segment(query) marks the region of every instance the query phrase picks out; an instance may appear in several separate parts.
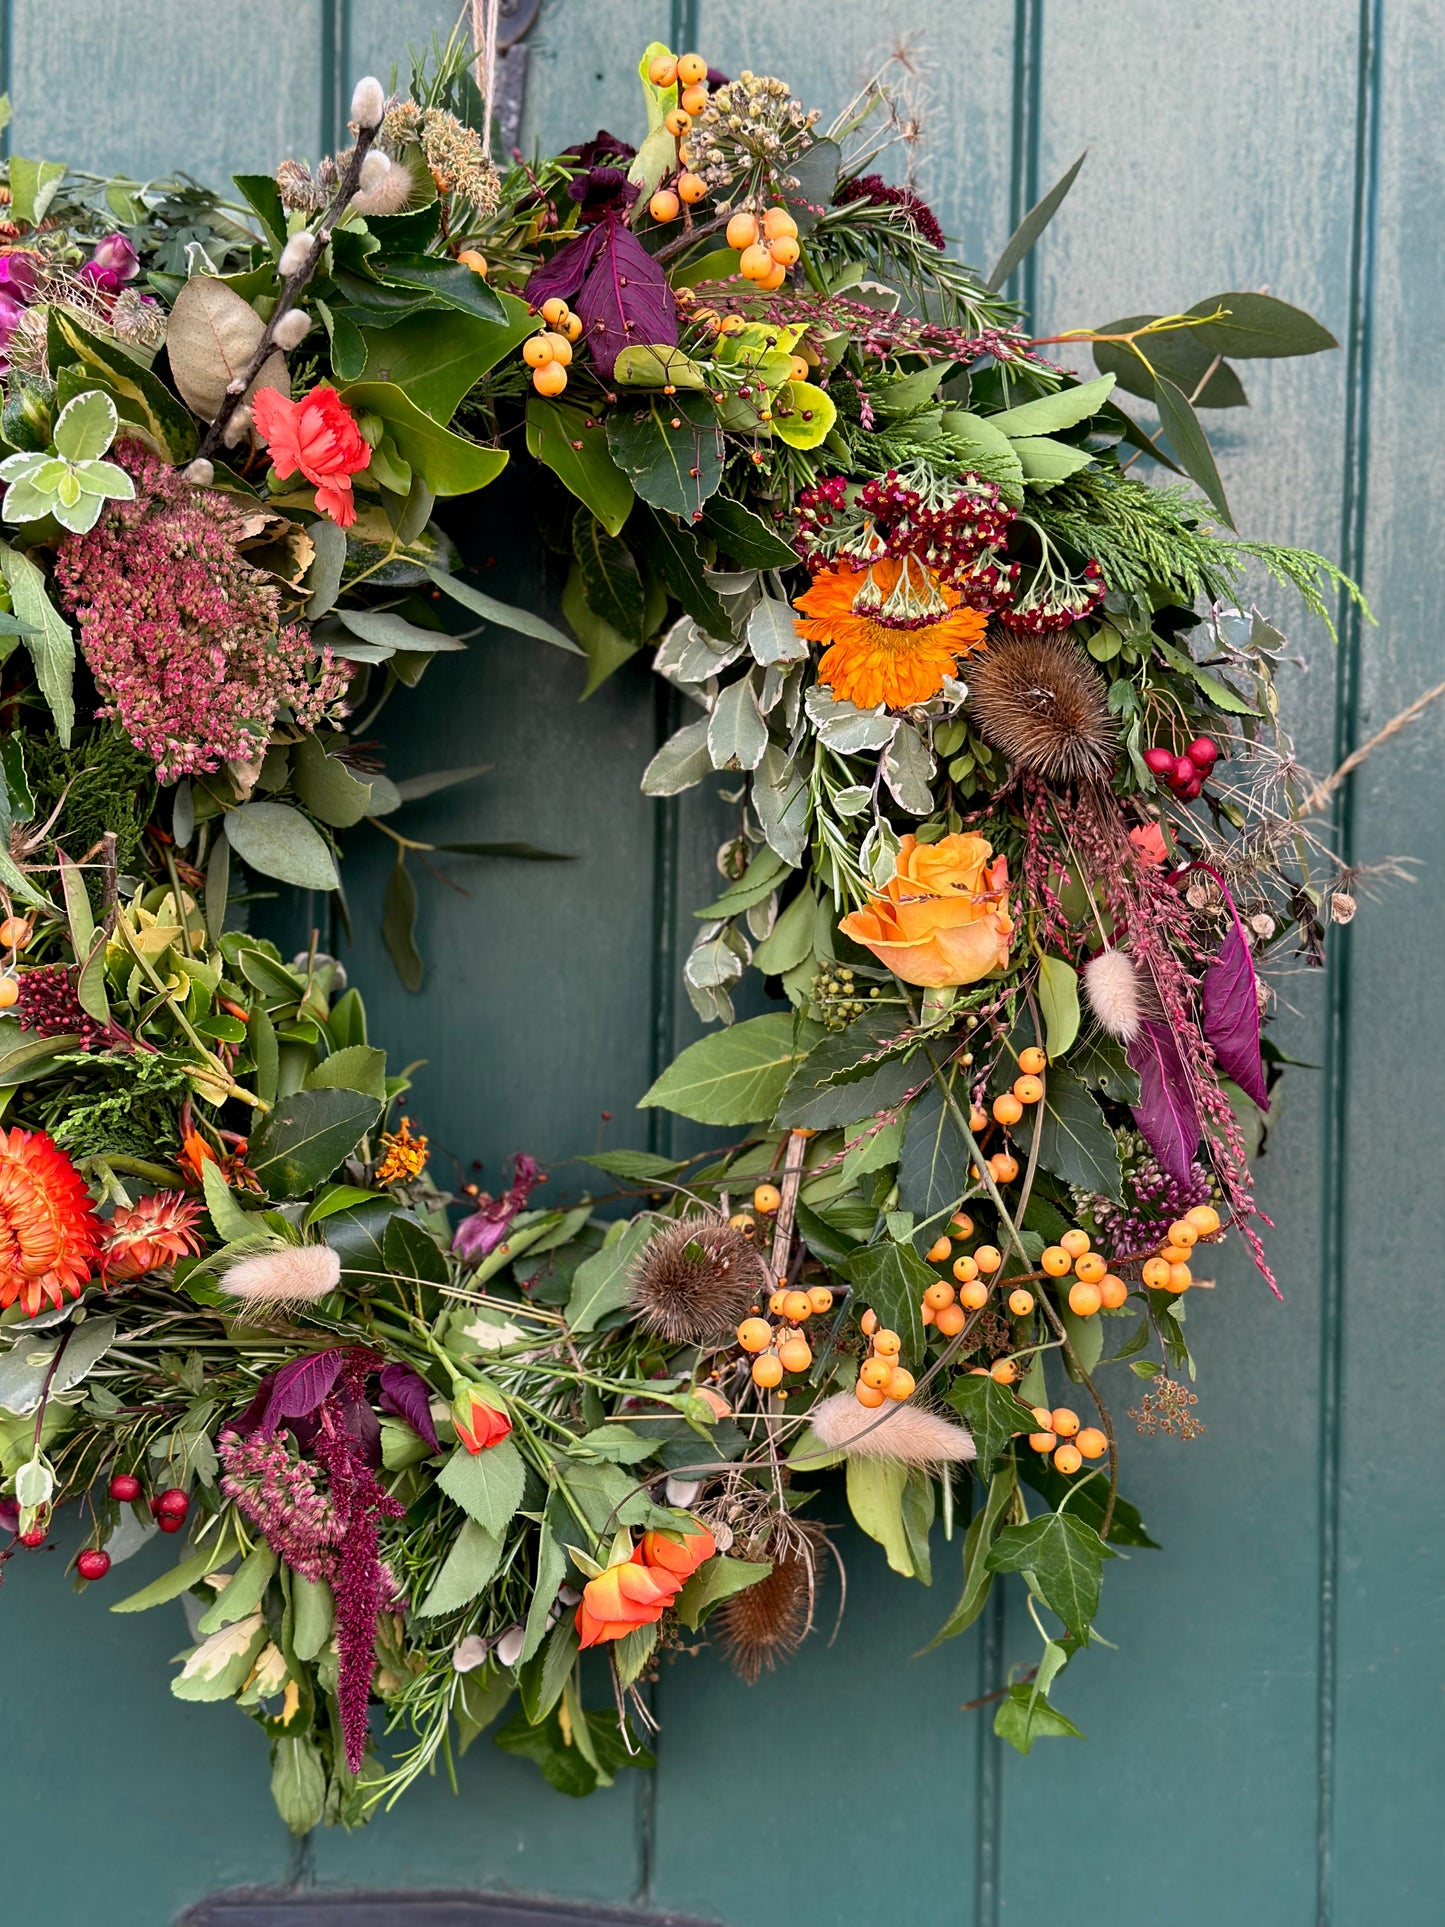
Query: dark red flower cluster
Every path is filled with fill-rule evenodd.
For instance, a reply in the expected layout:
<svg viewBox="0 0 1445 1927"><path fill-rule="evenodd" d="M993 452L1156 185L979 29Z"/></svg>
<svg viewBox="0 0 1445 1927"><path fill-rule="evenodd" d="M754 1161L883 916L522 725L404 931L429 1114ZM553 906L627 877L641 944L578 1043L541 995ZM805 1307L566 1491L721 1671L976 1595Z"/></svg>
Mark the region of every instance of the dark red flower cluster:
<svg viewBox="0 0 1445 1927"><path fill-rule="evenodd" d="M946 238L936 217L926 201L911 188L890 185L878 173L857 176L842 184L835 197L835 204L841 206L863 201L873 205L897 207L925 241L941 251L946 248Z"/></svg>
<svg viewBox="0 0 1445 1927"><path fill-rule="evenodd" d="M1063 631L1090 614L1103 600L1108 590L1097 561L1090 560L1085 566L1083 581L1041 572L1024 596L1011 608L1000 612L1000 620L1006 628L1017 633L1039 635Z"/></svg>
<svg viewBox="0 0 1445 1927"><path fill-rule="evenodd" d="M851 562L856 568L884 556L897 560L910 557L924 565L940 581L958 590L962 605L989 614L1009 605L1020 568L1003 553L1014 511L1002 501L998 486L969 472L927 495L914 479L892 470L855 488L842 476L825 476L798 495L798 526L793 545L811 572Z"/></svg>

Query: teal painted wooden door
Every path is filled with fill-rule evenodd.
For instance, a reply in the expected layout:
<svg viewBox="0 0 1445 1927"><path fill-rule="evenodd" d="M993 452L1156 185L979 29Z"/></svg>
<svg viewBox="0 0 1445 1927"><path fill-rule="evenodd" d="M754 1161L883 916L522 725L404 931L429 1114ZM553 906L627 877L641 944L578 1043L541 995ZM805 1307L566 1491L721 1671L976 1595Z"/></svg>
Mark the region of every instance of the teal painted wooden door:
<svg viewBox="0 0 1445 1927"><path fill-rule="evenodd" d="M435 1781L364 1833L291 1844L270 1810L261 1735L224 1710L176 1704L165 1690L180 1617L117 1621L63 1582L60 1557L11 1563L0 1607L0 1789L5 1817L4 1918L18 1927L152 1927L220 1888L510 1888L684 1912L742 1927L865 1927L903 1914L923 1927L1068 1920L1068 1927L1432 1926L1445 1882L1440 1402L1438 1102L1445 1034L1433 992L1445 943L1445 766L1436 719L1372 759L1342 798L1337 830L1361 863L1409 852L1423 865L1415 888L1387 887L1336 944L1329 974L1288 980L1282 1042L1320 1070L1294 1072L1261 1178L1285 1305L1236 1264L1190 1330L1200 1358L1202 1439L1134 1444L1126 1484L1165 1547L1112 1567L1103 1631L1119 1645L1069 1680L1068 1707L1090 1739L1014 1758L962 1704L990 1691L1029 1646L1012 1596L962 1641L912 1660L950 1605L959 1553L936 1544L933 1593L888 1578L877 1549L844 1533L851 1587L843 1631L749 1693L709 1657L670 1668L659 1685L660 1768L577 1806L483 1743L461 1765L459 1798ZM779 71L828 111L904 33L917 31L928 84L928 193L972 259L992 259L1015 215L1087 145L1087 169L1029 269L1026 291L1045 330L1260 283L1319 314L1347 344L1340 355L1252 367L1253 408L1228 417L1221 455L1240 524L1338 554L1367 584L1379 626L1346 625L1338 648L1281 603L1310 662L1287 690L1304 757L1322 769L1440 675L1438 562L1445 483L1445 391L1438 374L1445 65L1437 0L933 0L701 0L675 20L665 0L548 0L534 35L527 126L546 142L631 123L631 63L652 33L700 45L720 67ZM661 722L645 673L622 676L581 709L574 665L536 645L494 638L439 666L391 731L396 771L486 760L493 776L434 804L416 833L530 839L574 854L566 870L477 865L426 897L427 994L400 993L370 936L385 853L354 859L355 964L390 1049L425 1059L417 1112L463 1167L526 1147L553 1161L590 1146L606 1109L615 1141L640 1141L631 1105L687 1029L676 973L692 907L711 894L715 815L641 800L636 781ZM137 172L181 166L211 179L332 144L354 79L452 19L450 0L8 0L1 13L18 152ZM479 500L468 540L516 600L546 591L521 504L504 482Z"/></svg>

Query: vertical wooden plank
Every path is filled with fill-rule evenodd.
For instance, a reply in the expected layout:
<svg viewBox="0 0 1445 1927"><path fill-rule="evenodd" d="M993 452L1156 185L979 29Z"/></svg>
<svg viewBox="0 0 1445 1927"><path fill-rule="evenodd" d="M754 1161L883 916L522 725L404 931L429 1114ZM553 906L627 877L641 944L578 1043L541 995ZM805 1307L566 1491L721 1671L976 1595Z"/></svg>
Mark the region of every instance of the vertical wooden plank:
<svg viewBox="0 0 1445 1927"><path fill-rule="evenodd" d="M208 184L225 188L232 172L270 170L288 154L313 155L319 140L318 106L324 0L249 0L247 7L226 8L223 27L193 0L130 0L122 7L105 0L74 0L61 11L48 0L12 0L11 94L15 109L10 151L65 160L76 168L146 177L182 169Z"/></svg>
<svg viewBox="0 0 1445 1927"><path fill-rule="evenodd" d="M1056 1696L1089 1735L1088 1757L1006 1760L1005 1916L1047 1906L1066 1877L1078 1927L1138 1906L1121 1853L1090 1822L1083 1786L1108 1785L1119 1810L1143 1803L1168 1835L1177 1878L1157 1900L1182 1924L1234 1918L1245 1894L1252 1913L1302 1922L1315 1906L1318 1540L1317 1281L1321 1264L1316 1082L1295 1072L1260 1176L1261 1204L1278 1222L1271 1244L1288 1302L1277 1308L1235 1252L1214 1296L1189 1309L1207 1436L1190 1444L1125 1438L1125 1483L1166 1548L1111 1567L1103 1629L1121 1655L1097 1653L1068 1676ZM1050 332L1128 312L1171 309L1217 290L1259 284L1318 313L1342 336L1349 320L1357 31L1351 0L1326 5L1106 8L1059 0L1044 11L1040 185L1050 184L1086 144L1091 158L1039 252L1040 323ZM1299 364L1251 362L1242 369L1252 408L1212 420L1235 513L1244 530L1333 551L1339 541L1346 357L1332 354ZM1287 683L1284 702L1306 756L1327 761L1332 745L1332 646L1281 590L1250 582L1252 593L1309 652L1310 675ZM1301 976L1288 986L1281 1043L1297 1056L1319 1062L1321 986ZM1065 1776L1064 1831L1042 1841L1032 1820L1042 1773ZM1096 79L1127 71L1132 113L1099 116ZM1009 1657L1030 1658L1021 1638Z"/></svg>
<svg viewBox="0 0 1445 1927"><path fill-rule="evenodd" d="M435 39L444 46L462 11L461 0L341 0L345 10L345 46L340 50L348 104L350 88L362 74L376 74L387 87L392 85L393 70L397 89L405 90L411 66L410 53L424 54Z"/></svg>
<svg viewBox="0 0 1445 1927"><path fill-rule="evenodd" d="M1445 1070L1445 1036L1432 998L1444 936L1445 793L1440 752L1445 719L1436 712L1362 768L1345 825L1356 859L1366 864L1403 851L1420 864L1418 888L1387 887L1349 930L1348 1077L1342 1096L1343 1194L1339 1569L1332 1880L1319 1919L1340 1926L1373 1915L1411 1926L1437 1917L1445 1862L1434 1792L1445 1774L1438 1603L1445 1590L1445 1549L1439 1529L1445 1498L1439 1455L1403 1415L1438 1412L1440 1368L1434 1222L1440 1163L1438 1133L1430 1126ZM1439 677L1439 504L1445 497L1445 396L1422 371L1433 365L1445 284L1437 220L1445 178L1437 132L1445 103L1437 9L1426 0L1381 9L1378 211L1371 230L1375 261L1369 365L1365 578L1380 625L1363 634L1354 736L1362 741ZM1390 1146L1388 1186L1379 1183L1373 1147Z"/></svg>
<svg viewBox="0 0 1445 1927"><path fill-rule="evenodd" d="M642 52L652 39L669 39L674 14L668 0L608 0L605 7L577 5L577 0L544 0L541 14L528 39L530 63L520 146L528 156L537 148L544 154L589 137L600 128L635 141L642 125L642 92L636 68Z"/></svg>

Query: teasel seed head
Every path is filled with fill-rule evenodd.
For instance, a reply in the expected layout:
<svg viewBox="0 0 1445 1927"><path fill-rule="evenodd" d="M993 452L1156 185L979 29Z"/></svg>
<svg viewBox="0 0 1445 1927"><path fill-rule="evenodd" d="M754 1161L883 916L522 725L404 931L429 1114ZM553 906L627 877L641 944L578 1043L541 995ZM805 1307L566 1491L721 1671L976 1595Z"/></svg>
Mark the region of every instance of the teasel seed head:
<svg viewBox="0 0 1445 1927"><path fill-rule="evenodd" d="M730 1337L768 1282L763 1257L746 1236L718 1213L696 1212L662 1224L634 1263L631 1276L631 1301L644 1326L670 1343L700 1343Z"/></svg>
<svg viewBox="0 0 1445 1927"><path fill-rule="evenodd" d="M982 735L1002 751L1012 766L1056 783L1073 784L1106 778L1113 761L1118 733L1108 708L1106 685L1079 647L1062 634L993 641L969 666L969 709Z"/></svg>

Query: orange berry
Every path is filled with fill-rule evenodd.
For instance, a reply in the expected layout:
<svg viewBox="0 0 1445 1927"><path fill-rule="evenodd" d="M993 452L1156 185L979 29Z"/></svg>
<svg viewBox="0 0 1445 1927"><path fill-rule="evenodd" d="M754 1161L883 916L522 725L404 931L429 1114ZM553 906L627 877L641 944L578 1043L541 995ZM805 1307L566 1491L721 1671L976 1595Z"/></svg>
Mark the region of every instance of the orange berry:
<svg viewBox="0 0 1445 1927"><path fill-rule="evenodd" d="M664 88L672 86L677 81L679 64L676 57L664 54L657 56L649 63L648 78L655 87Z"/></svg>
<svg viewBox="0 0 1445 1927"><path fill-rule="evenodd" d="M1190 1248L1198 1241L1199 1233L1195 1226L1186 1219L1182 1219L1171 1224L1168 1229L1168 1240L1171 1245Z"/></svg>
<svg viewBox="0 0 1445 1927"><path fill-rule="evenodd" d="M784 1305L789 1294L785 1288L780 1288L771 1294L769 1300L769 1312L774 1316L780 1317L784 1315Z"/></svg>
<svg viewBox="0 0 1445 1927"><path fill-rule="evenodd" d="M756 1358L752 1366L751 1375L754 1383L764 1389L771 1389L779 1384L784 1374L782 1361L776 1353L768 1352Z"/></svg>
<svg viewBox="0 0 1445 1927"><path fill-rule="evenodd" d="M12 975L0 977L0 1009L7 1009L12 1007L17 1003L19 996L19 987L17 979Z"/></svg>
<svg viewBox="0 0 1445 1927"><path fill-rule="evenodd" d="M1080 1421L1076 1413L1071 1408L1055 1408L1050 1415L1050 1426L1061 1438L1073 1438L1080 1428Z"/></svg>
<svg viewBox="0 0 1445 1927"><path fill-rule="evenodd" d="M785 237L796 237L798 232L796 220L786 207L775 206L766 210L763 217L762 229L764 237L769 240Z"/></svg>
<svg viewBox="0 0 1445 1927"><path fill-rule="evenodd" d="M1020 1166L1016 1158L1006 1153L997 1153L988 1160L989 1170L996 1184L1012 1183L1019 1175Z"/></svg>
<svg viewBox="0 0 1445 1927"><path fill-rule="evenodd" d="M1019 1053L1018 1061L1021 1072L1030 1075L1036 1076L1043 1072L1047 1063L1046 1053L1038 1046L1029 1046Z"/></svg>
<svg viewBox="0 0 1445 1927"><path fill-rule="evenodd" d="M967 1310L974 1311L981 1309L988 1303L989 1289L981 1280L962 1285L959 1295L960 1302Z"/></svg>
<svg viewBox="0 0 1445 1927"><path fill-rule="evenodd" d="M1051 1430L1028 1434L1028 1443L1031 1449L1037 1453L1043 1455L1053 1451L1057 1443L1056 1436Z"/></svg>
<svg viewBox="0 0 1445 1927"><path fill-rule="evenodd" d="M987 1115L981 1108L975 1106L970 1110L969 1127L971 1133L978 1135L987 1129L989 1121Z"/></svg>
<svg viewBox="0 0 1445 1927"><path fill-rule="evenodd" d="M1191 1268L1185 1263L1175 1263L1170 1266L1170 1277L1166 1288L1171 1294L1178 1295L1188 1290L1193 1282Z"/></svg>
<svg viewBox="0 0 1445 1927"><path fill-rule="evenodd" d="M953 1286L944 1281L938 1281L926 1289L923 1295L924 1303L935 1312L941 1311L953 1304L956 1298L956 1293Z"/></svg>
<svg viewBox="0 0 1445 1927"><path fill-rule="evenodd" d="M536 371L554 360L550 336L546 333L540 333L527 339L522 345L522 356L527 365Z"/></svg>
<svg viewBox="0 0 1445 1927"><path fill-rule="evenodd" d="M1078 1257L1075 1262L1075 1271L1078 1278L1085 1283L1098 1284L1107 1273L1106 1261L1098 1253L1086 1252Z"/></svg>
<svg viewBox="0 0 1445 1927"><path fill-rule="evenodd" d="M867 1383L860 1377L854 1388L856 1400L868 1409L877 1409L886 1403L886 1393Z"/></svg>
<svg viewBox="0 0 1445 1927"><path fill-rule="evenodd" d="M961 1283L967 1283L977 1278L979 1271L978 1264L972 1256L963 1253L954 1262L952 1268L954 1278Z"/></svg>
<svg viewBox="0 0 1445 1927"><path fill-rule="evenodd" d="M807 1293L801 1290L788 1290L784 1296L783 1315L792 1323L797 1324L806 1320L811 1314L812 1307Z"/></svg>
<svg viewBox="0 0 1445 1927"><path fill-rule="evenodd" d="M556 362L552 362L533 370L532 381L535 390L545 397L553 397L565 391L568 380L566 369Z"/></svg>
<svg viewBox="0 0 1445 1927"><path fill-rule="evenodd" d="M860 1318L860 1328L865 1335L871 1335L878 1330L879 1322L877 1313L869 1308L864 1310Z"/></svg>
<svg viewBox="0 0 1445 1927"><path fill-rule="evenodd" d="M933 1308L925 1302L921 1305L920 1316L920 1322L925 1327L932 1327L936 1322L936 1316Z"/></svg>
<svg viewBox="0 0 1445 1927"><path fill-rule="evenodd" d="M811 371L810 365L803 356L795 354L790 357L790 370L789 379L795 381L806 381Z"/></svg>
<svg viewBox="0 0 1445 1927"><path fill-rule="evenodd" d="M759 232L757 219L751 212L741 211L729 218L725 232L728 245L739 253L758 240Z"/></svg>
<svg viewBox="0 0 1445 1927"><path fill-rule="evenodd" d="M1090 1247L1090 1239L1085 1232L1077 1228L1072 1228L1064 1233L1059 1242L1062 1247L1072 1258L1076 1258L1087 1252Z"/></svg>
<svg viewBox="0 0 1445 1927"><path fill-rule="evenodd" d="M876 1353L896 1358L901 1349L901 1339L898 1333L888 1328L880 1328L873 1335L873 1348Z"/></svg>
<svg viewBox="0 0 1445 1927"><path fill-rule="evenodd" d="M1031 1105L1040 1101L1044 1093L1043 1081L1036 1075L1028 1074L1017 1078L1012 1087L1014 1096L1024 1105Z"/></svg>
<svg viewBox="0 0 1445 1927"><path fill-rule="evenodd" d="M701 114L708 104L708 91L705 85L697 84L684 89L679 97L679 108L693 116Z"/></svg>
<svg viewBox="0 0 1445 1927"><path fill-rule="evenodd" d="M756 281L756 285L763 291L772 291L782 286L787 278L787 268L780 262L774 264L771 270ZM769 415L765 413L762 418L769 419Z"/></svg>
<svg viewBox="0 0 1445 1927"><path fill-rule="evenodd" d="M708 69L707 61L698 53L690 52L679 57L676 63L676 77L685 88L705 81Z"/></svg>
<svg viewBox="0 0 1445 1927"><path fill-rule="evenodd" d="M963 1330L966 1323L966 1312L960 1304L953 1304L936 1313L934 1320L937 1329L943 1337L951 1339Z"/></svg>
<svg viewBox="0 0 1445 1927"><path fill-rule="evenodd" d="M565 334L549 331L541 337L551 348L553 361L564 367L570 365L572 358L572 347Z"/></svg>
<svg viewBox="0 0 1445 1927"><path fill-rule="evenodd" d="M1038 1406L1030 1408L1033 1418L1041 1429L1052 1429L1052 1413L1050 1408Z"/></svg>
<svg viewBox="0 0 1445 1927"><path fill-rule="evenodd" d="M813 1353L806 1340L800 1336L785 1341L779 1349L779 1358L786 1371L793 1373L800 1373L807 1370L812 1363Z"/></svg>
<svg viewBox="0 0 1445 1927"><path fill-rule="evenodd" d="M772 1341L772 1329L765 1319L758 1317L751 1317L742 1321L737 1328L737 1338L739 1343L746 1351L757 1353L763 1352Z"/></svg>
<svg viewBox="0 0 1445 1927"><path fill-rule="evenodd" d="M575 314L569 313L564 324L564 330L569 341L574 343L582 336L584 325L581 318Z"/></svg>
<svg viewBox="0 0 1445 1927"><path fill-rule="evenodd" d="M1002 1125L1009 1126L1019 1121L1023 1113L1023 1105L1011 1091L1001 1094L994 1099L991 1109L994 1119Z"/></svg>
<svg viewBox="0 0 1445 1927"><path fill-rule="evenodd" d="M952 1251L952 1241L946 1236L942 1236L934 1242L927 1254L927 1260L931 1263L943 1263L951 1257Z"/></svg>
<svg viewBox="0 0 1445 1927"><path fill-rule="evenodd" d="M541 309L542 318L553 328L564 325L570 313L567 303L560 297L551 297L544 302Z"/></svg>
<svg viewBox="0 0 1445 1927"><path fill-rule="evenodd" d="M1026 1317L1033 1311L1035 1301L1032 1293L1023 1288L1018 1288L1009 1294L1008 1303L1010 1312L1017 1317Z"/></svg>
<svg viewBox="0 0 1445 1927"><path fill-rule="evenodd" d="M1083 1428L1078 1434L1075 1442L1078 1450L1084 1458L1092 1460L1103 1456L1108 1450L1107 1436L1097 1428Z"/></svg>
<svg viewBox="0 0 1445 1927"><path fill-rule="evenodd" d="M987 1275L998 1270L1002 1262L1002 1257L996 1247L987 1244L976 1247L972 1257L980 1273Z"/></svg>
<svg viewBox="0 0 1445 1927"><path fill-rule="evenodd" d="M1089 1317L1094 1315L1100 1310L1102 1303L1102 1295L1097 1284L1084 1282L1074 1283L1069 1292L1068 1302L1071 1312L1080 1317Z"/></svg>
<svg viewBox="0 0 1445 1927"><path fill-rule="evenodd" d="M798 239L791 235L781 235L768 241L767 245L775 261L787 268L793 265L800 259L801 249Z"/></svg>
<svg viewBox="0 0 1445 1927"><path fill-rule="evenodd" d="M1124 1281L1112 1274L1106 1274L1099 1282L1101 1301L1104 1308L1112 1310L1120 1309L1128 1300L1128 1287Z"/></svg>
<svg viewBox="0 0 1445 1927"><path fill-rule="evenodd" d="M1167 1289L1172 1268L1167 1261L1157 1256L1146 1261L1142 1267L1142 1279L1146 1286L1155 1289Z"/></svg>
<svg viewBox="0 0 1445 1927"><path fill-rule="evenodd" d="M653 219L661 223L671 222L677 217L681 205L678 194L669 189L659 189L649 200L649 211Z"/></svg>
<svg viewBox="0 0 1445 1927"><path fill-rule="evenodd" d="M901 1367L894 1370L885 1389L886 1397L896 1402L903 1402L911 1396L916 1388L916 1383L912 1373Z"/></svg>
<svg viewBox="0 0 1445 1927"><path fill-rule="evenodd" d="M708 191L706 181L693 172L682 172L677 182L677 192L683 202L692 205L701 201Z"/></svg>
<svg viewBox="0 0 1445 1927"><path fill-rule="evenodd" d="M18 916L8 916L0 924L0 945L17 950L27 947L32 938L33 932L32 927L28 919Z"/></svg>
<svg viewBox="0 0 1445 1927"><path fill-rule="evenodd" d="M890 1359L879 1357L874 1357L865 1360L860 1370L860 1381L869 1386L882 1392L887 1386L895 1369Z"/></svg>
<svg viewBox="0 0 1445 1927"><path fill-rule="evenodd" d="M739 261L739 271L746 278L755 282L761 281L772 272L774 265L771 254L762 243L753 243L742 250Z"/></svg>
<svg viewBox="0 0 1445 1927"><path fill-rule="evenodd" d="M464 249L457 256L458 262L479 276L485 277L488 271L488 264L485 256L475 249Z"/></svg>
<svg viewBox="0 0 1445 1927"><path fill-rule="evenodd" d="M688 132L692 123L692 118L688 113L680 108L674 108L665 115L664 124L668 133L680 141Z"/></svg>
<svg viewBox="0 0 1445 1927"><path fill-rule="evenodd" d="M769 1183L762 1183L755 1188L752 1201L754 1210L765 1215L771 1215L779 1209L781 1202L781 1192L777 1187Z"/></svg>
<svg viewBox="0 0 1445 1927"><path fill-rule="evenodd" d="M832 1292L828 1287L816 1286L809 1289L807 1294L811 1312L818 1315L825 1314L831 1310L834 1302Z"/></svg>
<svg viewBox="0 0 1445 1927"><path fill-rule="evenodd" d="M973 1219L966 1212L960 1211L955 1213L950 1222L951 1229L958 1238L967 1238L973 1234L975 1228Z"/></svg>
<svg viewBox="0 0 1445 1927"><path fill-rule="evenodd" d="M1060 1245L1046 1247L1041 1255L1040 1262L1041 1269L1050 1277L1064 1277L1071 1268L1071 1260L1068 1252Z"/></svg>
<svg viewBox="0 0 1445 1927"><path fill-rule="evenodd" d="M1061 1474L1071 1475L1079 1470L1082 1462L1081 1454L1073 1444L1062 1444L1054 1453L1053 1464Z"/></svg>
<svg viewBox="0 0 1445 1927"><path fill-rule="evenodd" d="M1220 1215L1211 1205L1201 1205L1190 1208L1185 1215L1185 1221L1193 1227L1201 1238L1211 1237L1219 1231L1221 1223ZM0 941L3 941L3 930L0 930Z"/></svg>
<svg viewBox="0 0 1445 1927"><path fill-rule="evenodd" d="M1014 1383L1018 1376L1017 1368L1012 1360L1006 1358L995 1361L989 1369L989 1374L996 1383L1007 1385Z"/></svg>
<svg viewBox="0 0 1445 1927"><path fill-rule="evenodd" d="M1172 1266L1187 1263L1192 1254L1192 1247L1180 1246L1170 1243L1162 1246L1157 1255L1165 1262Z"/></svg>

